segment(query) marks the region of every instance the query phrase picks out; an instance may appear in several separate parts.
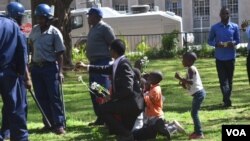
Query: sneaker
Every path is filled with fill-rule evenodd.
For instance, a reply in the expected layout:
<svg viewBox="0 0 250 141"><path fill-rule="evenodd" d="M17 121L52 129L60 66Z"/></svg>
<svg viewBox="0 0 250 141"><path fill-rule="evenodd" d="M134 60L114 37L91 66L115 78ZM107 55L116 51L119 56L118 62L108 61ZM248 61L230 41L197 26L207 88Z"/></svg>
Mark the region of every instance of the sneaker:
<svg viewBox="0 0 250 141"><path fill-rule="evenodd" d="M67 133L66 132L63 127L59 127L59 128L54 129L55 134L60 135Z"/></svg>
<svg viewBox="0 0 250 141"><path fill-rule="evenodd" d="M193 133L189 135L189 140L194 139L203 139L204 137L204 135L202 133L201 135L194 133Z"/></svg>
<svg viewBox="0 0 250 141"><path fill-rule="evenodd" d="M181 133L186 133L184 129L178 121L174 120L173 122L175 126L176 127L178 132Z"/></svg>

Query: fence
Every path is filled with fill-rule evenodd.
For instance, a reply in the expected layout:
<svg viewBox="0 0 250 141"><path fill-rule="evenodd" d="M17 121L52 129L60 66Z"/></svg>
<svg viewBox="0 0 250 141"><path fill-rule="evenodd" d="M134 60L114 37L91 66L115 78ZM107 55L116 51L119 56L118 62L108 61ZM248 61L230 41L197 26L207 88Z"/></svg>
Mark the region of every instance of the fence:
<svg viewBox="0 0 250 141"><path fill-rule="evenodd" d="M117 35L117 38L124 40L127 46L128 53L129 52L131 52L136 51L138 46L141 45L145 45L151 48L160 48L162 45L162 39L163 35L169 34L171 33L167 33L165 34L157 34L137 35ZM207 42L209 34L209 31L205 31L207 32L186 32L178 33L178 39L180 43L179 46L182 47L187 47L201 45ZM77 36L79 37L72 37L72 41L73 45L76 45L87 42L86 41L87 37L81 36ZM241 42L242 44L239 46L247 46L244 43L247 43L248 39L245 32L240 31L240 36Z"/></svg>

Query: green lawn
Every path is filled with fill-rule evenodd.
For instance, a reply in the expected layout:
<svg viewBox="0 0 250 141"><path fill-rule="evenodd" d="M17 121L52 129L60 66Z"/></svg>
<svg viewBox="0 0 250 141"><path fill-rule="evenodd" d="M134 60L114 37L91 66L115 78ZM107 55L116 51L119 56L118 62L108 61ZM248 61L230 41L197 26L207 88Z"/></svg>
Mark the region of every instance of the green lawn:
<svg viewBox="0 0 250 141"><path fill-rule="evenodd" d="M207 95L200 112L200 118L203 126L205 138L204 141L221 141L221 125L226 124L250 124L250 98L249 94L250 88L248 84L247 76L245 66L245 58L238 58L236 62L236 66L234 78L234 83L232 99L233 103L233 107L228 109L222 109L220 106L222 99L217 76L214 59L199 59L196 64L200 73ZM90 100L90 97L85 87L81 83L77 81L77 76L82 75L72 72L67 72L65 75L66 77L64 85L64 97L66 106L67 118L67 134L61 136L55 135L52 133L42 133L38 130L43 127L41 120L41 115L35 105L29 93L28 96L29 107L28 122L28 126L30 134L30 141L76 141L82 140L91 141L107 141L114 140L114 136L109 136L106 129L103 127L90 127L86 125L95 119ZM185 70L182 66L180 59L173 59L169 60L165 59L163 60L151 60L146 71L157 70L161 70L164 74L164 79L161 84L164 96L166 97L164 104L165 118L170 121L177 120L182 123L188 133L193 132L193 126L190 114L190 110L192 97L187 94L187 92L180 87L174 77L175 72L178 71L184 74ZM187 140L188 135L178 134L173 135L173 140ZM87 75L83 74L84 79L87 80ZM163 137L158 137L157 140L163 140Z"/></svg>

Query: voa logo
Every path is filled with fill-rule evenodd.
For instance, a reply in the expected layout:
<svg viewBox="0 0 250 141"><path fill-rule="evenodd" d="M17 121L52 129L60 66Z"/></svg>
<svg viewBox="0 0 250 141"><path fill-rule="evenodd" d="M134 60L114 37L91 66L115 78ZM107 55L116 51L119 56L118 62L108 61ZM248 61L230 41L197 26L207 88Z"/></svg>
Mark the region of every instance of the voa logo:
<svg viewBox="0 0 250 141"><path fill-rule="evenodd" d="M246 136L246 133L244 129L226 129L227 135L230 136Z"/></svg>

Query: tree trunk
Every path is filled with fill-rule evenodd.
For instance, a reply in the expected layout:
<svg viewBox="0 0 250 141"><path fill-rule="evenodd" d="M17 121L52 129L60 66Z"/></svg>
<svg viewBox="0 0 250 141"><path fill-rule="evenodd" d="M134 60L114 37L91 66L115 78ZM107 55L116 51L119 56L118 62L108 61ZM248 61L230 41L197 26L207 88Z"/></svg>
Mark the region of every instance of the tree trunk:
<svg viewBox="0 0 250 141"><path fill-rule="evenodd" d="M32 20L33 26L36 22L34 17L34 13L36 6L42 3L45 3L51 6L52 5L56 6L55 7L55 9L54 18L56 19L53 23L62 33L64 39L64 43L66 48L66 52L64 54L64 66L71 67L73 66L72 57L72 49L70 33L71 28L70 25L70 5L73 0L31 0L31 4L32 4L31 8L32 12Z"/></svg>

